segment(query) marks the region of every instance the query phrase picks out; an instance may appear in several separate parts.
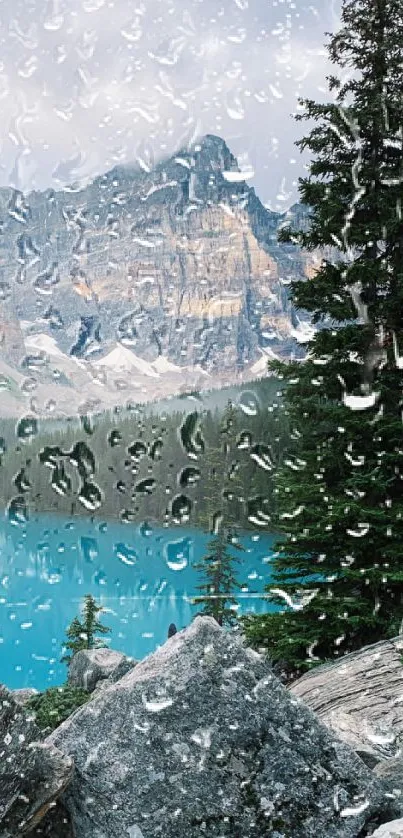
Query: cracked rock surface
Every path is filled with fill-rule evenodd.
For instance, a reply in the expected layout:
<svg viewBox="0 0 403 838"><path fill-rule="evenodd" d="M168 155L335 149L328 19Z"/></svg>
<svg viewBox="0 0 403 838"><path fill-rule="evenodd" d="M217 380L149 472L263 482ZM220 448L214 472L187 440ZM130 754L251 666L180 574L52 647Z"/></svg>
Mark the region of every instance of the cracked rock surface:
<svg viewBox="0 0 403 838"><path fill-rule="evenodd" d="M327 726L331 728L340 738L354 748L371 767L381 760L400 756L403 733L403 636L383 641L346 656L334 663L318 667L290 686L291 693L303 700Z"/></svg>
<svg viewBox="0 0 403 838"><path fill-rule="evenodd" d="M51 743L40 742L41 734L33 722L29 720L21 706L14 700L12 693L0 685L0 838L19 838L39 823L60 794L66 787L72 775L73 767L71 758L63 754Z"/></svg>
<svg viewBox="0 0 403 838"><path fill-rule="evenodd" d="M179 632L122 678L77 711L46 740L74 759L76 773L62 798L76 838L207 838L270 838L361 838L380 824L395 817L375 776L346 744L341 742L316 719L313 713L283 687L260 656L244 647L234 635L221 629L212 618L198 617L186 630Z"/></svg>

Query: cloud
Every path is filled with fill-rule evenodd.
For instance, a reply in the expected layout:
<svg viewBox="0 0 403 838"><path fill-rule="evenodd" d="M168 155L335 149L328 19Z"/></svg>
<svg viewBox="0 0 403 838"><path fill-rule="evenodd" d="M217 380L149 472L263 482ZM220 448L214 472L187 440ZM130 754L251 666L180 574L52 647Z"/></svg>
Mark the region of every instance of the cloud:
<svg viewBox="0 0 403 838"><path fill-rule="evenodd" d="M25 189L59 186L79 177L89 178L120 162L132 160L145 146L155 159L167 155L199 133L217 133L225 138L233 151L254 167L256 189L274 208L281 209L297 198L295 182L304 165L293 143L302 130L289 115L296 110L296 95L317 96L329 67L323 47L325 30L337 28L338 9L333 1L315 6L289 2L270 6L259 0L96 0L2 0L2 46L0 70L0 96L2 112L1 181Z"/></svg>

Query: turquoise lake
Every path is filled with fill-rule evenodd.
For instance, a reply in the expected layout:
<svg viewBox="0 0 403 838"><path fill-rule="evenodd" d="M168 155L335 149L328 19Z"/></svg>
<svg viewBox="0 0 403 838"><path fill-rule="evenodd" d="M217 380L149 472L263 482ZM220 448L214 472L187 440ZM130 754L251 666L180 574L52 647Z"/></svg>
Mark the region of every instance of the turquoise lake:
<svg viewBox="0 0 403 838"><path fill-rule="evenodd" d="M59 662L66 627L79 611L83 595L91 592L106 610L101 620L112 629L109 645L140 660L165 641L169 624L173 621L179 630L187 626L198 609L190 603L197 590L198 575L191 565L203 556L209 537L197 530L182 528L157 528L144 524L137 526L80 519L66 520L58 517L40 516L21 526L12 525L4 516L0 521L0 680L10 688L35 687L41 690L64 682L67 668ZM268 580L274 535L248 532L239 538L246 551L236 553L241 560L237 576L243 587L238 596L239 613L268 611L269 606L260 596Z"/></svg>

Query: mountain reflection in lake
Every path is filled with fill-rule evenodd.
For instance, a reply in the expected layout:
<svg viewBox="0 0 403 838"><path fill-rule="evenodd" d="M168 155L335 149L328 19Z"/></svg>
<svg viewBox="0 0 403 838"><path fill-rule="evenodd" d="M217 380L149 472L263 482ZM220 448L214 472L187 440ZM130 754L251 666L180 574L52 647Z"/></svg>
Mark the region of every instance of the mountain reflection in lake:
<svg viewBox="0 0 403 838"><path fill-rule="evenodd" d="M91 592L106 610L101 620L112 629L109 645L136 658L143 658L164 641L171 621L180 629L188 625L197 608L190 603L199 580L192 564L203 556L209 537L201 531L181 528L155 528L145 523L138 526L95 522L83 519L67 520L59 517L41 516L18 527L3 518L0 522L0 681L12 688L31 686L41 689L62 683L66 676L66 667L59 662L66 627L78 612L84 595ZM237 576L243 587L238 597L240 613L266 611L269 605L258 597L268 579L268 567L274 535L248 532L240 538L246 552L236 554L241 558Z"/></svg>

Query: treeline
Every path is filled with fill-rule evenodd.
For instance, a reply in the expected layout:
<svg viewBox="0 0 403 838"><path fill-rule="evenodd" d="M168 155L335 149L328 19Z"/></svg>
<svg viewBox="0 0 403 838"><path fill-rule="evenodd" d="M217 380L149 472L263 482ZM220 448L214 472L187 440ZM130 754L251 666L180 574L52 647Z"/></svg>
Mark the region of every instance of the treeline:
<svg viewBox="0 0 403 838"><path fill-rule="evenodd" d="M309 250L338 246L338 259L325 259L308 282L291 282L291 297L296 308L310 312L313 322L321 325L309 344L305 363L272 363L271 369L286 382L283 399L288 417L293 448L276 475L278 525L284 535L271 564L272 577L266 591L278 612L246 618L244 624L250 643L266 648L270 656L294 674L401 632L403 625L403 226L401 206L403 159L403 18L398 0L351 0L342 3L342 29L331 38L327 50L342 79L335 73L327 78L332 94L326 104L304 99L298 119L315 120L316 126L296 144L312 154L307 177L300 179L300 201L312 208L310 230L283 229L279 241L296 243Z"/></svg>
<svg viewBox="0 0 403 838"><path fill-rule="evenodd" d="M24 424L6 421L2 423L3 440L0 470L0 500L8 508L9 517L22 521L31 513L50 512L66 516L87 515L124 521L188 524L210 528L217 517L223 516L243 527L270 527L274 505L273 472L281 460L287 445L288 433L286 422L280 411L280 385L273 377L253 384L239 393L235 402L229 400L225 409L205 410L201 399L195 398L193 410L184 412L147 413L140 408L104 414L95 418L83 417L76 423L39 423L27 418Z"/></svg>

